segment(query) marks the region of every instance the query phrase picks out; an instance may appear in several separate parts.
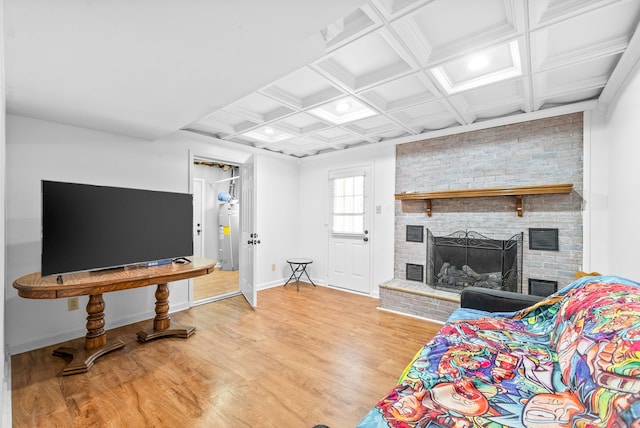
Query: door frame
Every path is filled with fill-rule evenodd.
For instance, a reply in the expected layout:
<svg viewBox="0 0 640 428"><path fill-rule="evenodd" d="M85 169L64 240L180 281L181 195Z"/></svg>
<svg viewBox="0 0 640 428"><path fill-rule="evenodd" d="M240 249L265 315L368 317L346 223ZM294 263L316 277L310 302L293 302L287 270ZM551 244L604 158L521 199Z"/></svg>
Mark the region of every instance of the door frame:
<svg viewBox="0 0 640 428"><path fill-rule="evenodd" d="M365 171L365 199L364 204L366 215L365 228L368 232L368 240L366 247L368 262L367 271L368 279L366 295L372 295L373 265L372 261L373 253L371 241L372 236L375 240L374 219L373 213L374 203L373 199L374 189L374 166L370 163L366 163L329 169L327 173L328 199L327 205L328 207L327 217L329 226L327 232L327 262L326 271L327 285L342 290L357 293L365 293L362 291L356 290L330 284L332 248L332 240L334 236L331 229L331 210L333 206L333 194L330 188L332 175L337 176L343 175L348 176L353 172L360 171ZM350 235L350 238L356 239L357 235ZM347 233L344 237L349 237Z"/></svg>
<svg viewBox="0 0 640 428"><path fill-rule="evenodd" d="M242 162L240 162L222 157L213 157L210 155L201 155L189 149L188 164L188 192L193 194L194 166L194 162L196 159L206 161L225 163L242 168ZM188 279L188 301L189 307L193 307L197 305L194 302L194 279ZM225 298L241 294L238 283L238 291L236 292L224 294L219 298ZM210 299L206 299L198 302L197 304L210 303L208 302L218 300L217 296ZM238 177L238 185L241 186L242 177ZM203 235L203 252L204 250L204 243L208 237L204 236ZM240 261L237 269L242 270L242 264ZM212 228L206 227L203 231L209 230ZM254 216L255 214L255 206L254 208Z"/></svg>
<svg viewBox="0 0 640 428"><path fill-rule="evenodd" d="M205 180L200 178L196 178L194 177L191 181L191 187L196 181L201 182L200 189L200 211L199 216L201 224L199 225L200 229L200 233L198 234L198 238L200 241L200 254L196 254L194 250L194 257L202 257L204 253L204 243L206 239L207 229L209 228L205 228L204 217L204 198L203 198L205 191L204 187L205 185ZM193 187L190 189L190 193L195 196L194 189ZM194 247L195 250L195 244Z"/></svg>

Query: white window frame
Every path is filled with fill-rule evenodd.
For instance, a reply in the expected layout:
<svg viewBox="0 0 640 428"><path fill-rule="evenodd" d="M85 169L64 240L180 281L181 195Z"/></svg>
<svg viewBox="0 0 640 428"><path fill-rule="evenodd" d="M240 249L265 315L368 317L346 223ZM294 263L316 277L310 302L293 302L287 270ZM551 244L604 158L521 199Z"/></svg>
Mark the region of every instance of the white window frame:
<svg viewBox="0 0 640 428"><path fill-rule="evenodd" d="M361 168L353 168L329 171L329 188L330 202L329 207L330 213L330 232L332 236L351 237L359 237L363 235L368 226L364 222L366 218L367 203L366 198L367 181L369 178L367 175L367 169L363 167ZM362 177L362 195L361 212L354 210L354 212L343 214L346 216L360 216L362 219L362 230L349 232L341 231L335 231L334 224L334 219L336 214L340 214L334 212L336 198L335 191L335 180L349 178L353 178L355 177Z"/></svg>

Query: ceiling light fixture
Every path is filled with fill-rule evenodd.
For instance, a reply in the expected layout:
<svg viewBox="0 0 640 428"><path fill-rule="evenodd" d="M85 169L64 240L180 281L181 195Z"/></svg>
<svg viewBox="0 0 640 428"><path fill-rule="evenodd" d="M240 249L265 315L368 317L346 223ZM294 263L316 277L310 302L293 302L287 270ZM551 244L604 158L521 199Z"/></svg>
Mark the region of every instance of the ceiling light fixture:
<svg viewBox="0 0 640 428"><path fill-rule="evenodd" d="M249 138L255 140L266 143L274 143L293 138L296 136L269 126L264 127L260 128L240 134L238 136Z"/></svg>
<svg viewBox="0 0 640 428"><path fill-rule="evenodd" d="M471 57L467 65L469 70L476 71L480 70L488 66L489 60L485 55L473 55L475 56Z"/></svg>
<svg viewBox="0 0 640 428"><path fill-rule="evenodd" d="M308 112L313 115L331 123L339 125L379 114L373 110L363 103L351 96L350 96L320 106L310 110Z"/></svg>
<svg viewBox="0 0 640 428"><path fill-rule="evenodd" d="M341 101L337 103L335 109L338 113L344 113L349 110L351 109L351 105L349 102L345 101Z"/></svg>
<svg viewBox="0 0 640 428"><path fill-rule="evenodd" d="M449 94L453 94L487 85L523 75L518 42L515 40L503 45L494 47L481 52L489 57L493 55L500 56L507 58L508 66L500 68L492 67L493 71L480 75L474 75L469 78L456 80L453 76L457 74L450 71L457 65L462 65L464 60L459 59L451 61L441 66L430 69L430 73L436 78L444 90Z"/></svg>

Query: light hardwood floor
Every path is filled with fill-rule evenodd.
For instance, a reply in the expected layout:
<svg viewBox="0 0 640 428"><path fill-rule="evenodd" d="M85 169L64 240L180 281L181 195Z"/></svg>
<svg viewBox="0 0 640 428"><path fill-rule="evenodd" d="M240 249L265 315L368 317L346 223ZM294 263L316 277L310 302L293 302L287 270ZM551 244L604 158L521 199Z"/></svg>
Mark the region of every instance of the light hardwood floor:
<svg viewBox="0 0 640 428"><path fill-rule="evenodd" d="M258 309L251 309L242 296L217 301L172 314L172 323L197 326L197 332L188 339L166 338L142 344L136 341L134 333L149 326L151 321L133 324L108 331L109 338L120 337L126 344L125 348L105 355L85 374L61 377L64 360L50 355L57 345L13 356L11 366L13 427L251 427L303 428L326 423L330 428L352 427L392 387L417 350L437 332L440 325L378 310L376 299L302 283L298 293L295 287L278 287L258 292ZM65 344L83 346L81 338Z"/></svg>
<svg viewBox="0 0 640 428"><path fill-rule="evenodd" d="M239 291L239 271L228 271L216 270L209 274L194 278L194 301L197 301L212 297Z"/></svg>

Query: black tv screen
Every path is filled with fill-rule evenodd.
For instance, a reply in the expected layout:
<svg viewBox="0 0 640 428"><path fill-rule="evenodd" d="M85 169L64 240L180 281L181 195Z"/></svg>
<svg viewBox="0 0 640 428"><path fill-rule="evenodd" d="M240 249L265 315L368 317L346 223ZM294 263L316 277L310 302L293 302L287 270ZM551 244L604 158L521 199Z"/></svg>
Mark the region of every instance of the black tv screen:
<svg viewBox="0 0 640 428"><path fill-rule="evenodd" d="M176 193L50 181L42 180L42 257L41 276L91 270L104 269L190 256L193 254L192 226L193 222L193 199L191 194Z"/></svg>

